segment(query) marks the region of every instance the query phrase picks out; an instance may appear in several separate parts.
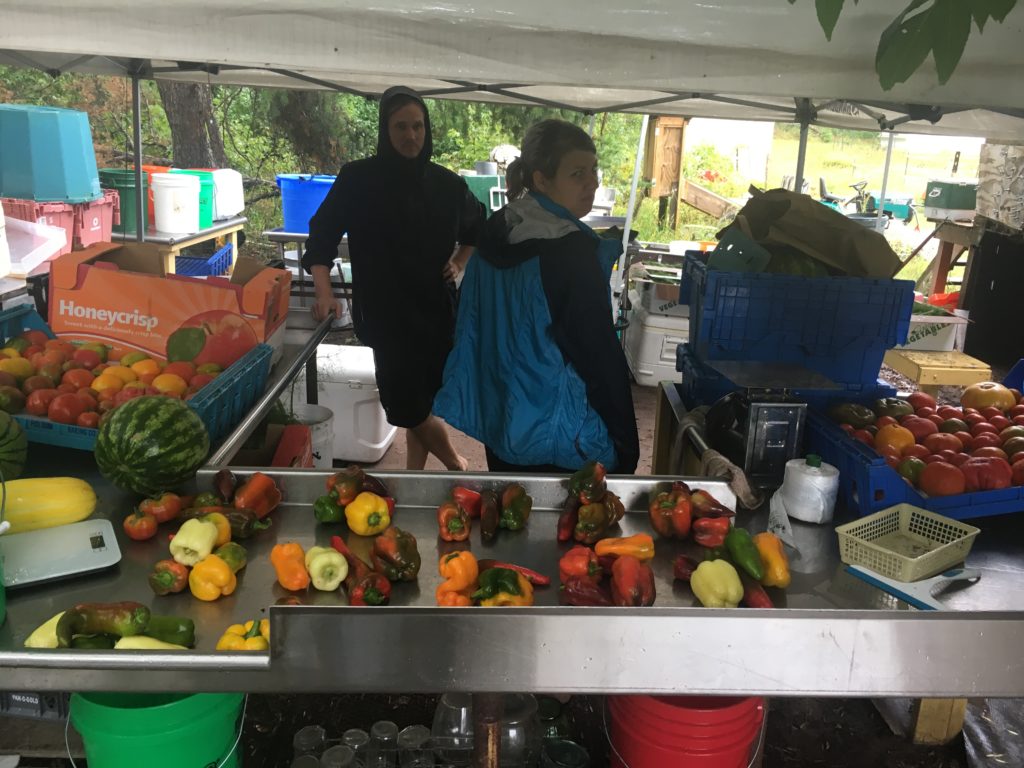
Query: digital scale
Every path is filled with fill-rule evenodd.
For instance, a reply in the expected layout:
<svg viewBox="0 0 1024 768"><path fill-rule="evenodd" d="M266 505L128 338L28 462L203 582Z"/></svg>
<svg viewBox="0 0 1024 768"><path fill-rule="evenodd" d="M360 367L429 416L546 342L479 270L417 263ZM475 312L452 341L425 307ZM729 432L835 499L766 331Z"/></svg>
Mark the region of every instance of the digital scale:
<svg viewBox="0 0 1024 768"><path fill-rule="evenodd" d="M15 588L69 577L101 570L117 564L122 557L112 525L106 519L94 519L61 526L14 534L0 535L0 561L2 565L4 588Z"/></svg>

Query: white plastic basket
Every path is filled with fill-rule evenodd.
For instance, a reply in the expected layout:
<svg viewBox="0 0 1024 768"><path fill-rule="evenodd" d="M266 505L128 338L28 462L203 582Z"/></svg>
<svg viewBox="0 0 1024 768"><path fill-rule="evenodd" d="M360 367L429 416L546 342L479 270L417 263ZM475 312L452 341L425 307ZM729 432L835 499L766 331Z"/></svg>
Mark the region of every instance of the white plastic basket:
<svg viewBox="0 0 1024 768"><path fill-rule="evenodd" d="M912 582L938 574L963 561L969 552L980 529L908 504L900 504L836 528L842 563L861 565L884 576L901 581Z"/></svg>

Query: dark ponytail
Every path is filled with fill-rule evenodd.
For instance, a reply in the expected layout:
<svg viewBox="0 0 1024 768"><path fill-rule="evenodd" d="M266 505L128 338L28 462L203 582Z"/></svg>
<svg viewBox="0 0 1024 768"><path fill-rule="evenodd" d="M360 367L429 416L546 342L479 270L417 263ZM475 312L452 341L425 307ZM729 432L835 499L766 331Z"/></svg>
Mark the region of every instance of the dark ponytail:
<svg viewBox="0 0 1024 768"><path fill-rule="evenodd" d="M519 197L527 190L533 190L533 173L538 170L545 178L552 178L556 175L562 159L569 151L580 150L596 154L596 148L590 136L578 126L563 120L549 119L535 124L529 128L524 138L521 156L510 164L506 170L507 197L511 201Z"/></svg>

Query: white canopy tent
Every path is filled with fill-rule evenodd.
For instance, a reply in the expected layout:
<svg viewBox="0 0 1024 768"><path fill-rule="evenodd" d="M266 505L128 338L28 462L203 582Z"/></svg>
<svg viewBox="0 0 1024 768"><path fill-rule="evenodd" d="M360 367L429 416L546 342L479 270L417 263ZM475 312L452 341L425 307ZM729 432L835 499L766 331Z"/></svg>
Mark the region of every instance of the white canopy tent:
<svg viewBox="0 0 1024 768"><path fill-rule="evenodd" d="M529 0L425 4L407 0L271 0L84 0L72 3L65 0L0 1L0 63L59 71L160 78L275 87L324 88L373 96L399 81L432 97L567 107L587 113L616 111L798 122L832 127L975 136L1010 142L1024 140L1024 11L1013 11L1002 25L990 21L982 35L974 31L952 80L940 87L930 63L889 93L880 89L873 65L878 36L899 9L881 0L846 5L831 42L824 40L811 0L712 0L695 4L669 0Z"/></svg>

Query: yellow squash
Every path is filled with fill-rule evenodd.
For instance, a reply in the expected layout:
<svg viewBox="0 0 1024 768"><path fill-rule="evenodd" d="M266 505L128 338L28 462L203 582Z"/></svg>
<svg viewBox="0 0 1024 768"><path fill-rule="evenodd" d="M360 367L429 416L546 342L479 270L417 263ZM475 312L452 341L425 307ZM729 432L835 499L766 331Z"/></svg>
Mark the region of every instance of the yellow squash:
<svg viewBox="0 0 1024 768"><path fill-rule="evenodd" d="M69 477L14 479L6 483L6 502L4 517L11 525L10 533L14 534L73 523L86 519L94 512L97 502L96 494L90 484L81 479Z"/></svg>

